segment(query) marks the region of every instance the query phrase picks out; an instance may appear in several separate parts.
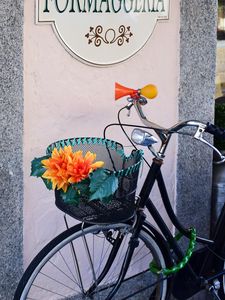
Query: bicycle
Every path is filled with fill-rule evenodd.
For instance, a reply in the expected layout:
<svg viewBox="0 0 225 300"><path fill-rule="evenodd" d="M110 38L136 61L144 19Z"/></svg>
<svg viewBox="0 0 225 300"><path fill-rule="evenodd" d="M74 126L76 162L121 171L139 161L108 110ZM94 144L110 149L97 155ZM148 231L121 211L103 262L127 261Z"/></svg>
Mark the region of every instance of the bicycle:
<svg viewBox="0 0 225 300"><path fill-rule="evenodd" d="M104 140L96 139L98 144L109 143L106 139L106 131L112 126L120 126L133 145L144 145L150 150L154 157L151 165L146 161L150 168L138 196L134 196L138 170L123 175L122 181L125 177L125 187L130 184L127 195L133 199L125 209L125 215L120 214L120 208L110 221L102 215L99 223L88 219L73 227L69 228L66 215L64 217L67 229L47 244L33 260L22 277L15 293L14 300L25 299L122 299L156 299L160 300L169 299L172 294L176 299L186 299L204 289L208 290L214 299L225 299L225 242L224 237L225 215L225 205L223 208L218 220L212 239L197 237L194 229L186 229L181 225L172 208L161 171L161 167L165 156L166 150L172 134L179 133L191 136L213 149L221 162L225 162L225 157L212 145L203 138L203 133L205 132L225 138L224 130L211 124L206 124L193 120L183 122L166 129L148 120L143 112L142 107L147 104L146 98L154 98L156 94L155 86L149 85L140 90L129 89L117 84L116 98L128 96L128 104L118 111L118 122L109 125L104 129ZM186 255L178 244L178 236L174 237L149 196L155 183L158 185L162 201L169 217L173 224L180 234L191 240ZM137 125L121 123L120 112L125 109L129 112L134 107L143 125ZM70 207L67 211L56 190L56 203L59 208L73 217L77 214ZM152 129L160 139L161 144L157 152L153 146L158 140L145 129ZM150 213L160 230L156 228L146 220L144 209ZM54 146L64 143L78 143L78 140L71 140L56 142ZM134 127L131 138L126 133L125 127ZM195 241L201 243L203 247L194 252ZM192 128L195 132L182 132L186 128ZM88 144L87 139L79 139L79 143ZM107 150L111 160L113 155L107 146ZM113 144L114 149L122 145ZM82 221L82 216L78 216Z"/></svg>

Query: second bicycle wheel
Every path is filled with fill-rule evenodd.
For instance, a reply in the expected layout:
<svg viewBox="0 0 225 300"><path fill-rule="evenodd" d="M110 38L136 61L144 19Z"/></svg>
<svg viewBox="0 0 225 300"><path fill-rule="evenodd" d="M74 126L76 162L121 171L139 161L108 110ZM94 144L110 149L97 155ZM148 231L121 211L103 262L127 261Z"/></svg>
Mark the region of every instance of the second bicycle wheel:
<svg viewBox="0 0 225 300"><path fill-rule="evenodd" d="M82 228L81 224L75 226L64 232L50 242L34 259L24 274L15 293L14 300L28 299L37 300L59 300L63 299L72 300L86 299L101 300L107 299L107 296L115 284L122 266L123 260L131 234L131 225L122 223L124 224L96 225L87 225ZM138 300L139 299L167 299L167 290L168 284L167 280L161 280L163 275L154 275L148 270L149 262L153 260L160 267L166 266L162 252L151 235L142 230L140 234L140 240L139 245L135 250L126 276L119 289L113 299L119 300L126 299Z"/></svg>

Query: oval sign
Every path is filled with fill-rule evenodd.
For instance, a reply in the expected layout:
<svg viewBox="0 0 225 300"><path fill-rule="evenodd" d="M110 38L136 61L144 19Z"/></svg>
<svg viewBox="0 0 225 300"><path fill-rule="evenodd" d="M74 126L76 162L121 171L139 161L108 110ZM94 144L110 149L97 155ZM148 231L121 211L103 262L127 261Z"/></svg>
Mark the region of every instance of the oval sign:
<svg viewBox="0 0 225 300"><path fill-rule="evenodd" d="M59 39L63 45L71 54L88 63L98 65L111 65L126 60L140 50L148 40L155 27L157 20L162 19L168 19L169 15L169 0L36 0L36 15L37 23L47 23L52 25Z"/></svg>

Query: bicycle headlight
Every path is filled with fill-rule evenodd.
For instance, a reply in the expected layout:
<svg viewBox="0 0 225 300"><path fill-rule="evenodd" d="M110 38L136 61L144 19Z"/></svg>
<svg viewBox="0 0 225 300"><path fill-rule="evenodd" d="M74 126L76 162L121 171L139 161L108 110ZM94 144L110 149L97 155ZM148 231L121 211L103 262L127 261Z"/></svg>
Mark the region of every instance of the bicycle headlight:
<svg viewBox="0 0 225 300"><path fill-rule="evenodd" d="M132 141L137 144L139 145L146 146L150 146L158 142L158 140L152 135L146 131L145 131L141 129L135 128L132 132L131 137Z"/></svg>

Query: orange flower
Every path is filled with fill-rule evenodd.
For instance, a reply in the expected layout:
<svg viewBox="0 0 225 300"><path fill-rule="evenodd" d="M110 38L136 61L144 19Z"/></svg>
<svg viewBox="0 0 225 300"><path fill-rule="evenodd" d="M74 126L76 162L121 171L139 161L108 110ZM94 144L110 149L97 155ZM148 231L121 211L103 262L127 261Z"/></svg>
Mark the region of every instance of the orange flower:
<svg viewBox="0 0 225 300"><path fill-rule="evenodd" d="M96 169L102 167L104 163L105 162L99 161L98 161L94 163L94 161L96 158L96 154L94 154L89 151L86 153L84 157L82 151L78 151L74 153L73 160L72 162L68 164L68 173L70 176L69 180L68 178L69 183L75 183L79 182L88 177L89 174Z"/></svg>
<svg viewBox="0 0 225 300"><path fill-rule="evenodd" d="M67 190L69 185L75 183L79 182L88 177L89 174L96 169L103 166L104 162L100 161L94 162L96 158L96 154L89 152L88 151L84 157L82 151L78 151L73 153L71 146L65 146L63 150L61 147L59 151L55 147L50 158L42 161L42 163L47 170L43 173L42 177L46 179L51 180L53 189L57 188L58 189L62 189L65 193Z"/></svg>
<svg viewBox="0 0 225 300"><path fill-rule="evenodd" d="M73 156L72 147L70 146L65 146L64 149L60 148L59 152L55 147L50 158L45 160L42 160L42 163L47 170L46 169L45 173L41 176L46 179L51 180L53 189L57 188L58 189L63 189L64 192L66 192L69 185L68 178L69 180L69 176L67 172L67 167L68 163L72 161Z"/></svg>

